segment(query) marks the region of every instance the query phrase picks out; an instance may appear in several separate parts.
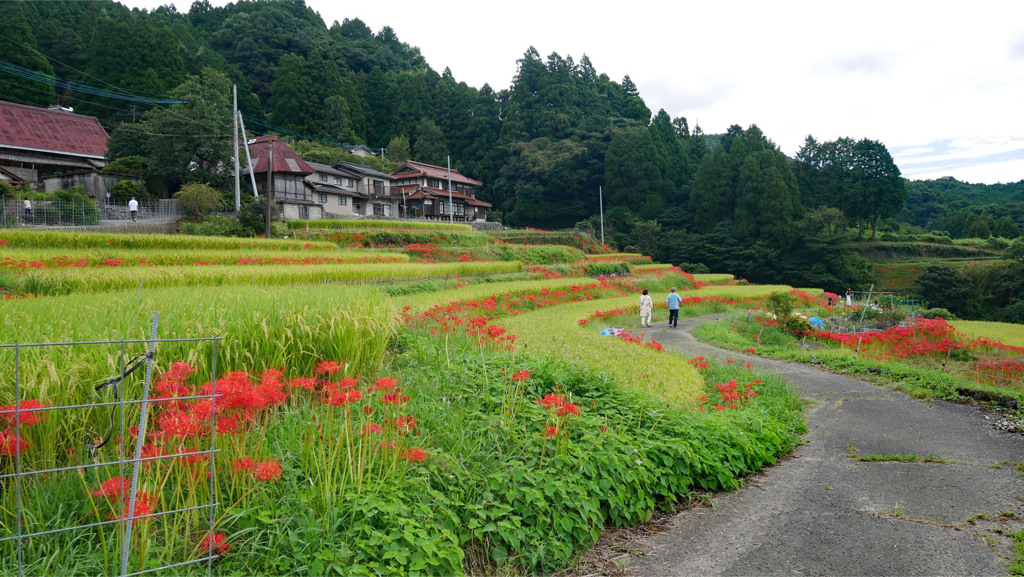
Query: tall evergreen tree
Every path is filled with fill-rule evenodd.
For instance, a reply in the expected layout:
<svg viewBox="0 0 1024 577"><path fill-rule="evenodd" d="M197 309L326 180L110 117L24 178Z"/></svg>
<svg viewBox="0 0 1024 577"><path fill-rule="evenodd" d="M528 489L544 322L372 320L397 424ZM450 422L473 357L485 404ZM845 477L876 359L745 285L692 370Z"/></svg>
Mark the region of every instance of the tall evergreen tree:
<svg viewBox="0 0 1024 577"><path fill-rule="evenodd" d="M418 161L441 166L446 165L449 150L443 132L430 118L423 118L417 126L414 135L413 150L414 158Z"/></svg>
<svg viewBox="0 0 1024 577"><path fill-rule="evenodd" d="M24 5L23 0L11 0L0 4L0 20L3 24L3 37L0 37L0 60L30 71L49 75L53 75L53 69L45 56L38 51L36 39L28 23L23 9ZM53 86L23 79L8 73L0 72L0 98L26 104L46 106L54 103L55 92Z"/></svg>

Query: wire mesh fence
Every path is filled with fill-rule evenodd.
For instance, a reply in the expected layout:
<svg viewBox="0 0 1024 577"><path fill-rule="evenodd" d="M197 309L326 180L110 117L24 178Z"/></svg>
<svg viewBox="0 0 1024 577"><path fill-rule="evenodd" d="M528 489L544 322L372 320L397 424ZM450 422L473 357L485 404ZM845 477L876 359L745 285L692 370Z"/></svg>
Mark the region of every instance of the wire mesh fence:
<svg viewBox="0 0 1024 577"><path fill-rule="evenodd" d="M0 199L0 228L27 227L84 226L99 225L109 221L156 220L174 220L179 218L178 202L173 199L140 201L134 216L125 203L115 203L99 204L91 199L57 200L36 200L6 196Z"/></svg>
<svg viewBox="0 0 1024 577"><path fill-rule="evenodd" d="M0 575L86 574L103 575L139 575L170 569L210 575L217 557L215 531L217 503L215 496L217 425L216 357L219 338L157 339L158 313L154 314L150 339L51 343L0 344L0 402L10 399L13 404L0 406ZM189 347L209 347L211 388L199 394L169 397L152 395L153 370L158 344L181 343ZM209 402L209 426L193 428L187 448L184 439L165 439L161 448L154 444L154 434L146 434L156 409L187 401ZM84 385L76 380L88 372L80 365L55 366L44 351L57 348L78 351L100 349L98 357L108 359L110 376ZM184 543L172 552L151 545L158 540ZM42 390L41 382L66 382L60 393ZM28 397L46 395L48 403ZM184 472L185 480L171 479ZM186 465L200 463L203 470Z"/></svg>

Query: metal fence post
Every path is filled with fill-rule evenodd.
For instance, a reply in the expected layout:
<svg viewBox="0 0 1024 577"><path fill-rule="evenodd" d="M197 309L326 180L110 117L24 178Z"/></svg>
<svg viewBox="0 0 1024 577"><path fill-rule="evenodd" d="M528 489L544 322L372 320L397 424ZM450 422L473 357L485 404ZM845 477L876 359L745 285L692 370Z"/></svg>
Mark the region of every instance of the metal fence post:
<svg viewBox="0 0 1024 577"><path fill-rule="evenodd" d="M20 426L20 406L21 402L20 391L20 348L16 344L15 349L15 423L14 427L15 433L15 443L14 448L15 454L16 492L16 509L17 519L16 523L18 576L23 577L23 533L22 520L23 516L22 491L22 470Z"/></svg>
<svg viewBox="0 0 1024 577"><path fill-rule="evenodd" d="M129 559L132 531L136 505L140 464L142 448L145 441L149 388L152 376L152 372L156 343L159 312L154 312L145 376L136 445L134 457L129 507L126 513L127 520L124 540L122 541L121 576L127 575L127 568Z"/></svg>

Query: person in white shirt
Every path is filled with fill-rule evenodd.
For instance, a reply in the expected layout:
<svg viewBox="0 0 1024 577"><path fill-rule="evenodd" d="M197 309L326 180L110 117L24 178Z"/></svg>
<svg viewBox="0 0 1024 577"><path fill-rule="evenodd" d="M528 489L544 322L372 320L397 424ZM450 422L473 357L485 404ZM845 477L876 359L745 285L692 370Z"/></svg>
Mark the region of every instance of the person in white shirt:
<svg viewBox="0 0 1024 577"><path fill-rule="evenodd" d="M23 205L25 219L31 218L32 214L32 207L30 199L25 199Z"/></svg>
<svg viewBox="0 0 1024 577"><path fill-rule="evenodd" d="M653 301L649 294L647 289L644 289L642 295L639 299L638 305L639 313L640 313L641 327L651 327L652 314L653 308Z"/></svg>
<svg viewBox="0 0 1024 577"><path fill-rule="evenodd" d="M128 208L133 222L137 222L138 206L138 202L133 196L128 203Z"/></svg>

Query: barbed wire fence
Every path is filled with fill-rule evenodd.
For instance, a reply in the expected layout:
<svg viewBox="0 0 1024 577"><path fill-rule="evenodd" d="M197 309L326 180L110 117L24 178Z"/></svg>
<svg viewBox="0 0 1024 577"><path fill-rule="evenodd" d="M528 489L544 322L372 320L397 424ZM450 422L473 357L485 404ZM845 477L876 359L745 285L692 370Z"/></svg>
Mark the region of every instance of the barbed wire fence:
<svg viewBox="0 0 1024 577"><path fill-rule="evenodd" d="M76 556L77 552L48 548L43 538L74 531L100 531L103 538L85 542L110 549L116 544L116 551L103 553L117 555L118 569L107 574L125 577L206 564L206 575L212 575L213 563L218 557L214 535L216 503L214 485L217 448L216 429L217 394L216 387L217 346L223 337L157 339L159 312L153 315L151 338L142 340L78 341L50 343L0 344L0 352L13 352L13 366L9 367L13 376L13 407L0 406L0 422L14 423L8 430L14 472L0 468L0 505L6 492L14 491L14 511L0 511L14 516L14 522L0 522L0 575L52 574L41 565L54 556ZM142 456L151 405L160 401L150 396L157 346L164 343L208 343L211 347L210 393L172 398L174 402L204 400L210 401L210 427L205 439L207 449ZM94 391L112 390L115 397L114 401L73 404L55 404L25 407L25 384L21 380L25 369L24 350L57 347L119 346L119 374L96 384ZM117 514L106 520L52 527L38 513L43 504L29 502L27 490L31 484L63 474L83 474L90 469L104 471L118 470L118 494L128 493ZM59 414L75 410L98 411L110 410L110 428L104 437L84 440L83 462L56 467L33 468L23 455L24 441L20 425L33 413ZM136 553L137 570L129 572L134 530L137 523L195 511L207 511L206 538L200 542L206 553L197 558L146 566L142 555ZM156 512L138 505L147 498L139 488L140 468L158 461L201 457L209 462L209 500L176 509ZM144 374L140 395L133 399L127 394L129 378L140 369ZM112 442L117 459L104 459L100 449ZM128 347L145 345L148 351L129 358ZM130 426L129 414L138 411L137 425ZM26 558L26 549L35 552L35 558ZM107 530L115 531L115 539L108 539ZM87 452L94 457L91 462L85 462ZM7 371L0 365L0 378ZM115 438L115 412L118 434ZM134 447L129 446L134 434Z"/></svg>

